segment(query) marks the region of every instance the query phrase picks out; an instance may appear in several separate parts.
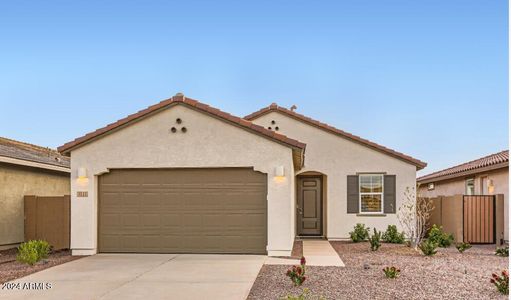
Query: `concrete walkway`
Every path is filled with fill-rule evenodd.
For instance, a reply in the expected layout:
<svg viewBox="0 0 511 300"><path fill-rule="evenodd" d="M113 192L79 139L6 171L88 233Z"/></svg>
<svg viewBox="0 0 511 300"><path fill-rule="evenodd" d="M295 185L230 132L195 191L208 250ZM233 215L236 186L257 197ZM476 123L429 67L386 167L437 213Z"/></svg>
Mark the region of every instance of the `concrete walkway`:
<svg viewBox="0 0 511 300"><path fill-rule="evenodd" d="M306 259L306 264L309 266L334 266L343 267L345 266L341 259L337 253L333 248L329 242L325 240L303 240L303 255ZM295 259L282 258L268 257L265 262L265 264L272 265L295 265L299 264L299 260Z"/></svg>
<svg viewBox="0 0 511 300"><path fill-rule="evenodd" d="M303 254L307 261L307 265L314 266L334 266L343 267L345 266L341 259L337 253L333 248L329 242L325 240L303 240Z"/></svg>
<svg viewBox="0 0 511 300"><path fill-rule="evenodd" d="M51 289L35 290L0 290L0 299L124 299L246 299L256 277L267 256L243 255L183 255L161 254L100 254L84 258L48 269L13 281L17 283L48 283L52 285Z"/></svg>

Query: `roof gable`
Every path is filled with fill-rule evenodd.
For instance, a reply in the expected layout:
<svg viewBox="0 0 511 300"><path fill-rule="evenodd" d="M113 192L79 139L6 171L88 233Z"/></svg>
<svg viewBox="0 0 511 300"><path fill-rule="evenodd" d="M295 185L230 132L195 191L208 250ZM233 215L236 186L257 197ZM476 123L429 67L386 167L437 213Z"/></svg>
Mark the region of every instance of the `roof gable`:
<svg viewBox="0 0 511 300"><path fill-rule="evenodd" d="M428 164L424 162L402 153L388 148L339 129L324 123L318 121L283 107L279 106L275 103L272 103L271 105L244 117L247 120L251 121L256 119L271 112L278 112L297 120L320 129L365 146L380 152L391 156L416 166L418 170L422 169Z"/></svg>
<svg viewBox="0 0 511 300"><path fill-rule="evenodd" d="M176 105L182 105L241 128L249 132L263 137L288 147L292 148L295 167L299 168L303 167L304 153L306 145L303 143L262 127L242 118L237 117L202 103L196 100L186 97L180 93L175 96L147 108L94 131L58 147L58 151L68 155L72 150L84 145L113 132L169 107Z"/></svg>
<svg viewBox="0 0 511 300"><path fill-rule="evenodd" d="M507 167L509 163L509 150L505 150L500 152L496 153L471 161L458 165L442 170L429 174L420 177L416 180L423 183L432 182L464 176L471 174L490 170L500 168Z"/></svg>

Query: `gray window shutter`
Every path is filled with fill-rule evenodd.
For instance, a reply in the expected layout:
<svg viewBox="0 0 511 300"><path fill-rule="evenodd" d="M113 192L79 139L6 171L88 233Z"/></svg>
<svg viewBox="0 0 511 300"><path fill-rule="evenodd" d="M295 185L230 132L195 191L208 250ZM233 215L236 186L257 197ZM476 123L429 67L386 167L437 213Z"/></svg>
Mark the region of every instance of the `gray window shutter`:
<svg viewBox="0 0 511 300"><path fill-rule="evenodd" d="M396 213L396 175L384 175L384 213Z"/></svg>
<svg viewBox="0 0 511 300"><path fill-rule="evenodd" d="M358 213L359 211L359 179L358 175L348 175L347 178L347 213Z"/></svg>

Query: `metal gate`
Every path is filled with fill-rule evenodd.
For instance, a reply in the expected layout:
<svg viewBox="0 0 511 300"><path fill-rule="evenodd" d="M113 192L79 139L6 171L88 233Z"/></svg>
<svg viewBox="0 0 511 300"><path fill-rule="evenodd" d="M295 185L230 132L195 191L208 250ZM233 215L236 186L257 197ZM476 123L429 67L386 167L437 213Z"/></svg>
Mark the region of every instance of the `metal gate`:
<svg viewBox="0 0 511 300"><path fill-rule="evenodd" d="M496 223L495 212L496 206L495 195L463 195L463 230L464 242L475 244L495 244Z"/></svg>

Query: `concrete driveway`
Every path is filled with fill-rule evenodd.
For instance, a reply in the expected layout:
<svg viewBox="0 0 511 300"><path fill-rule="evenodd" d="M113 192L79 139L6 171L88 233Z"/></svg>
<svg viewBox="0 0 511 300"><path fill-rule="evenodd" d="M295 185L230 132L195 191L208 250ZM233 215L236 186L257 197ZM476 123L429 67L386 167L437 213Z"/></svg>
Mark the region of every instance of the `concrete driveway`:
<svg viewBox="0 0 511 300"><path fill-rule="evenodd" d="M144 299L246 299L259 271L267 256L243 255L184 255L162 254L99 254L74 261L45 270L14 281L14 283L48 283L52 285L51 289L33 290L0 290L0 299Z"/></svg>

